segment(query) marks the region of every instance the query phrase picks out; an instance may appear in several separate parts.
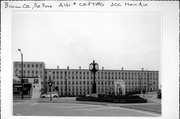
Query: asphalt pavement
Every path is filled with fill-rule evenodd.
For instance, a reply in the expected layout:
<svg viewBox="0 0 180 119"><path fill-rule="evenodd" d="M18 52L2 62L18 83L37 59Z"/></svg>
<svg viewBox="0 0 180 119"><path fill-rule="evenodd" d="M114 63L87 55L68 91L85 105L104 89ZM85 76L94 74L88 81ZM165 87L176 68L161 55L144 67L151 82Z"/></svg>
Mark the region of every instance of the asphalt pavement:
<svg viewBox="0 0 180 119"><path fill-rule="evenodd" d="M24 100L14 101L13 106L13 114L17 116L29 116L27 115L36 116L154 116L160 116L161 114L161 104L156 102L151 103L127 104L108 103L100 102L75 101L75 97L64 97L62 98L54 98L51 102L48 98L35 100Z"/></svg>
<svg viewBox="0 0 180 119"><path fill-rule="evenodd" d="M161 115L156 113L146 111L133 109L121 107L106 105L88 104L66 103L68 102L62 103L64 102L58 103L48 103L32 101L25 101L21 102L17 102L13 104L13 115L18 116L141 116L156 117Z"/></svg>

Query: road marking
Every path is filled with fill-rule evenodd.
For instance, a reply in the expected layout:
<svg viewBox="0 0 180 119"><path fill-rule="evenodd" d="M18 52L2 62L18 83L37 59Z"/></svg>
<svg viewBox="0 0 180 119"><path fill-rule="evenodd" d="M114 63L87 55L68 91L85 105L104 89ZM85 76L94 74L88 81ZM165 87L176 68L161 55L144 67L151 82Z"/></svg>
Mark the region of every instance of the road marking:
<svg viewBox="0 0 180 119"><path fill-rule="evenodd" d="M100 107L100 105L76 105L72 106L71 104L68 108L65 104L64 106L60 106L60 108L68 109L69 108L75 108L88 107Z"/></svg>
<svg viewBox="0 0 180 119"><path fill-rule="evenodd" d="M81 109L67 110L70 111L75 111L86 110L90 110L88 111L93 110L97 110L110 109L115 109L120 110L131 111L145 114L156 116L161 116L158 114L153 113L145 111L144 111L133 109L126 108L122 107L116 107L106 106L102 106L98 105L100 106L96 108L97 107L93 108L89 108Z"/></svg>
<svg viewBox="0 0 180 119"><path fill-rule="evenodd" d="M109 109L109 107L101 107L97 108L91 108L79 109L69 110L71 111L84 110L100 110L105 109Z"/></svg>
<svg viewBox="0 0 180 119"><path fill-rule="evenodd" d="M136 103L132 104L134 103L130 103L128 104L116 104L117 105L115 106L120 106L133 105L160 105L160 103ZM111 103L113 104L106 104L109 105L113 105L111 106L115 105L115 104Z"/></svg>
<svg viewBox="0 0 180 119"><path fill-rule="evenodd" d="M160 114L151 113L151 112L144 111L133 109L121 107L117 107L115 108L120 108L120 109L132 111L136 112L143 113L155 116L160 116Z"/></svg>
<svg viewBox="0 0 180 119"><path fill-rule="evenodd" d="M13 105L23 104L21 103L23 102L19 102L17 103L13 103Z"/></svg>
<svg viewBox="0 0 180 119"><path fill-rule="evenodd" d="M36 105L38 103L34 103L30 106Z"/></svg>

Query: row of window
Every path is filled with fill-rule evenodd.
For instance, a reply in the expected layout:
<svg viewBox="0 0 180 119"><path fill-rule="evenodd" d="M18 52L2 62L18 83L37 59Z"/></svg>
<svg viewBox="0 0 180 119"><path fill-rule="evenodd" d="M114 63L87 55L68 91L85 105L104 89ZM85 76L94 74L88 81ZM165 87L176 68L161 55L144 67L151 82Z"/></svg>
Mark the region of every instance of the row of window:
<svg viewBox="0 0 180 119"><path fill-rule="evenodd" d="M23 64L23 68L43 68L44 67L43 64ZM20 63L15 63L14 66L17 67L21 67L21 63L19 64Z"/></svg>
<svg viewBox="0 0 180 119"><path fill-rule="evenodd" d="M67 81L69 82L63 81L59 81L55 82L55 84L60 85L60 84L63 85L65 84L70 85L75 85L73 84L79 85L83 85L87 84L88 85L93 83L93 82L79 81L71 81L73 82ZM142 82L141 83L139 82L125 82L125 84L129 84L130 85L131 84L132 85L136 84L134 85L140 84L138 85L143 84L141 85L145 84L143 85L150 84L154 84L155 86L155 81L151 82L147 82L146 81ZM115 83L112 81L106 82L102 82L98 81L97 84L100 85L112 85Z"/></svg>
<svg viewBox="0 0 180 119"><path fill-rule="evenodd" d="M28 74L32 73L32 74L36 73L37 74L42 74L42 71L32 70L26 70L28 71L24 70L23 69L23 73L26 74L27 73ZM21 74L21 70L17 71L19 70L17 68L15 71L16 75L19 71L19 74Z"/></svg>
<svg viewBox="0 0 180 119"><path fill-rule="evenodd" d="M92 79L93 78L91 74L91 76L87 75L88 76L55 76L57 77L53 76L48 76L50 77L45 76L45 79L49 78L49 79L53 78L51 79L68 79L66 78L71 79ZM144 78L136 77L129 77L125 76L124 78L124 76L120 77L121 76L117 77L111 76L106 77L108 76L103 76L99 77L98 75L97 79L158 79L158 77L142 77Z"/></svg>
<svg viewBox="0 0 180 119"><path fill-rule="evenodd" d="M101 75L109 76L107 75L111 76L109 75L115 75L117 77L119 73L119 77L120 75L125 76L123 75L127 76L132 76L132 77L136 76L134 77L139 76L157 76L158 74L159 73L151 72L140 72L142 73L136 72L130 72L132 73L128 72L130 73L124 72L112 72L100 71L102 72L97 72L97 74L99 77L101 73ZM88 74L86 75L93 74L89 71L45 71L45 75L52 75L53 73L53 76L61 74L62 76L64 73L64 76L68 74L73 76L74 75L78 76L79 75L83 75L81 74L85 75Z"/></svg>
<svg viewBox="0 0 180 119"><path fill-rule="evenodd" d="M73 93L72 92L72 91L76 92L74 91L79 92L85 91L83 92L90 91L91 91L91 88L86 88L88 89L83 88L85 89L79 88L75 87L77 88L69 88L66 90L67 89L62 89L62 87L59 91L63 92L67 92L65 91ZM102 91L100 92L107 91L112 92L115 90L112 88L107 89L109 88L99 88L98 86L97 90L98 92ZM141 88L139 87L132 87L130 88L125 88L126 91L131 90L138 90ZM155 88L150 88L148 89L154 90L158 88L153 87ZM149 87L143 87L145 89Z"/></svg>

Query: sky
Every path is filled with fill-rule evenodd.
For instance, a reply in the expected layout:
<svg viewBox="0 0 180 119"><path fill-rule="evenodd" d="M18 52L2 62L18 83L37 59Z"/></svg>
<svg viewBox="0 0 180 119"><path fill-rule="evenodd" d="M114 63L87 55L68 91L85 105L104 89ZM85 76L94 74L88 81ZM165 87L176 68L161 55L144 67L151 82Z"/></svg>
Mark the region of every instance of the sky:
<svg viewBox="0 0 180 119"><path fill-rule="evenodd" d="M90 63L94 60L98 63L100 68L104 66L104 69L121 69L122 66L127 70L141 70L142 67L146 70L160 70L161 58L161 18L159 13L153 12L36 12L22 12L18 11L13 13L13 41L12 45L13 61L20 61L20 54L17 49L21 49L24 56L24 61L43 61L47 68L57 68L58 65L61 68L67 68L68 65L72 69L78 69L80 65L82 69L88 69Z"/></svg>

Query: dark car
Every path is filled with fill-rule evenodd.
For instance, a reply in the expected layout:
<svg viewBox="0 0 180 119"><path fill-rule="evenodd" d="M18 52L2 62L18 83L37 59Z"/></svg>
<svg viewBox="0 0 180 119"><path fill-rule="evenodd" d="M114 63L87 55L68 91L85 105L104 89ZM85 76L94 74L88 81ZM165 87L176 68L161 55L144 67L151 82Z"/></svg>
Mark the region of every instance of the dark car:
<svg viewBox="0 0 180 119"><path fill-rule="evenodd" d="M157 98L160 99L161 99L161 89L159 89L157 93Z"/></svg>

